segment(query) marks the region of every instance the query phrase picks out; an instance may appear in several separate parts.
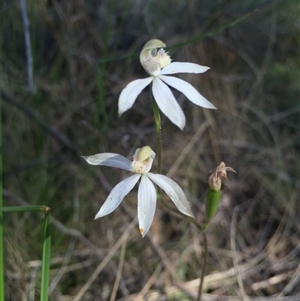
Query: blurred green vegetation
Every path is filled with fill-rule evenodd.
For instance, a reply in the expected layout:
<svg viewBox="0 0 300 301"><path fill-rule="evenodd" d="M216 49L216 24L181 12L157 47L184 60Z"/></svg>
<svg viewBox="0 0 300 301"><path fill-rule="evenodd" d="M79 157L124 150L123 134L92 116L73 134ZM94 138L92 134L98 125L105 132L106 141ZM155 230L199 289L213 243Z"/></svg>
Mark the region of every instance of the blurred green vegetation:
<svg viewBox="0 0 300 301"><path fill-rule="evenodd" d="M190 142L191 148L172 176L184 189L192 203L196 218L201 221L204 217L205 196L209 171L223 161L238 171L225 184L221 206L208 231L209 247L208 274L227 271L233 267L232 257L236 255L240 265L249 262L249 272L243 279L246 294L253 297L296 296L298 280L300 194L299 167L300 157L299 46L299 4L297 0L217 1L128 1L78 1L27 1L33 61L34 94L28 89L26 54L20 2L4 0L1 4L1 75L4 206L31 204L47 205L52 208L53 228L50 300L72 301L128 226L136 212L136 190L130 193L120 207L107 217L94 221L94 217L111 189L126 174L118 170L88 166L79 156L114 151L130 158L138 146L149 145L155 150L156 138L149 91L141 94L132 109L119 118L117 112L119 93L131 80L147 76L140 65L138 57L143 44L154 37L166 42L173 61L188 61L212 67L207 73L184 77L219 109L214 112L195 107L181 95L174 92L187 117L187 125L182 133L163 116L163 172L167 173ZM34 261L41 259L43 224L41 216L35 214L4 213L6 290L7 301L32 300L28 296L35 290ZM199 277L201 235L185 220L164 209L158 204L156 219L149 235L158 241L174 266L178 280L188 285L188 281ZM152 240L141 238L136 227L129 237L117 299L135 294L141 291L162 259L153 248ZM120 253L119 249L80 300L109 300L116 276ZM225 301L241 294L236 279L229 283L225 279L222 285L207 285L206 292L212 296L223 296ZM161 300L178 300L165 293L170 285L168 273L162 268L149 292L159 292ZM221 30L241 17L246 18L231 27ZM206 122L209 126L201 133L196 131ZM265 285L275 275L278 283ZM231 249L233 239L236 245L236 253ZM187 41L194 41L186 45L178 46Z"/></svg>

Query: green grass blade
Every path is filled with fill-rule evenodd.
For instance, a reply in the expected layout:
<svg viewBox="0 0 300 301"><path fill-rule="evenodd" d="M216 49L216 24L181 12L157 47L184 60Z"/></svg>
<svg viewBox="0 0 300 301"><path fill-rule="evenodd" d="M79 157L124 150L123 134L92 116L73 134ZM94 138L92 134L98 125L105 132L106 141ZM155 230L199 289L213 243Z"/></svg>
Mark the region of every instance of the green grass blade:
<svg viewBox="0 0 300 301"><path fill-rule="evenodd" d="M0 187L0 301L4 301L4 296L5 292L4 285L4 254L3 235L3 213L1 209L2 209L2 182L1 180ZM2 165L0 168L1 169L2 169ZM1 157L0 161L2 159ZM2 176L2 171L1 174Z"/></svg>
<svg viewBox="0 0 300 301"><path fill-rule="evenodd" d="M42 262L41 293L40 300L43 301L47 301L48 299L49 280L50 264L50 260L51 238L50 228L51 216L50 209L48 206L45 210L44 232L43 254L42 258Z"/></svg>
<svg viewBox="0 0 300 301"><path fill-rule="evenodd" d="M29 206L13 206L1 207L0 210L2 212L30 212L41 211L46 212L46 211L48 207L43 205L31 205Z"/></svg>
<svg viewBox="0 0 300 301"><path fill-rule="evenodd" d="M0 211L0 301L4 301L4 291L5 293L4 286L4 255L3 236L3 214L1 210ZM0 185L1 186L0 191L0 210L2 207L2 182Z"/></svg>
<svg viewBox="0 0 300 301"><path fill-rule="evenodd" d="M0 101L1 99L0 106L0 301L4 301L5 292L4 285L4 254L3 235L3 215L2 210L3 206L2 191L2 99L0 95Z"/></svg>

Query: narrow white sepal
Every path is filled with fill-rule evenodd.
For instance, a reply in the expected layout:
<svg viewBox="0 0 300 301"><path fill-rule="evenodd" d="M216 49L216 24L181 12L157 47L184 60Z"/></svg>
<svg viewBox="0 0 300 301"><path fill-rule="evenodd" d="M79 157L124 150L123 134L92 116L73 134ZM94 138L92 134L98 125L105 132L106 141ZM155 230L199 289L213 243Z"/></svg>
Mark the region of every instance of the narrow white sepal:
<svg viewBox="0 0 300 301"><path fill-rule="evenodd" d="M109 214L116 209L124 198L133 188L138 181L141 176L140 174L135 174L125 179L116 185L113 189L108 196L106 200L95 217L95 219L102 217Z"/></svg>
<svg viewBox="0 0 300 301"><path fill-rule="evenodd" d="M158 106L165 116L170 119L170 121L180 128L182 131L184 127L186 122L185 116L181 108L177 102L170 88L157 77L153 81L153 83L152 90L155 101L156 101Z"/></svg>
<svg viewBox="0 0 300 301"><path fill-rule="evenodd" d="M203 73L210 69L210 68L206 66L202 66L198 64L193 63L177 62L172 62L172 63L168 65L162 69L160 74L165 75L169 74L184 73L194 73L198 74L199 73Z"/></svg>
<svg viewBox="0 0 300 301"><path fill-rule="evenodd" d="M153 77L147 77L149 78L135 80L129 83L122 91L119 98L118 108L118 112L119 116L123 114L126 111L131 108L139 94L141 93L144 88L150 84L153 79Z"/></svg>
<svg viewBox="0 0 300 301"><path fill-rule="evenodd" d="M125 157L121 155L113 153L101 153L90 156L81 156L91 165L100 165L105 166L114 167L126 170L131 171L131 161Z"/></svg>
<svg viewBox="0 0 300 301"><path fill-rule="evenodd" d="M148 177L161 188L162 188L171 199L179 211L184 214L188 216L194 217L194 216L191 210L190 204L187 199L183 191L179 185L176 182L169 178L163 175L159 174L147 173Z"/></svg>
<svg viewBox="0 0 300 301"><path fill-rule="evenodd" d="M162 80L167 84L172 87L183 93L189 100L195 104L204 108L212 109L216 109L216 107L204 97L189 83L181 79L174 77L161 75L160 78Z"/></svg>
<svg viewBox="0 0 300 301"><path fill-rule="evenodd" d="M138 210L139 230L143 237L146 235L150 228L154 217L156 206L156 198L157 200L156 192L155 188L153 184L146 175L143 175L140 182L138 192Z"/></svg>

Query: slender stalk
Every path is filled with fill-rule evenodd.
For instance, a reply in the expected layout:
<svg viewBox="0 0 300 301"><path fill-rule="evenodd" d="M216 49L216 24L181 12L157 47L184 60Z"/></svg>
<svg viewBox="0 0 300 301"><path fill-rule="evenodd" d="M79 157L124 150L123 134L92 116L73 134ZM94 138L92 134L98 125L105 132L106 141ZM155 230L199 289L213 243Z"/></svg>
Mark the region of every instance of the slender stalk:
<svg viewBox="0 0 300 301"><path fill-rule="evenodd" d="M2 99L0 95L1 102L0 105L0 301L4 301L5 294L4 281L4 254L3 235L3 215L2 210L3 206L2 191Z"/></svg>
<svg viewBox="0 0 300 301"><path fill-rule="evenodd" d="M2 207L0 211L5 212L30 212L41 211L45 212L46 211L48 207L43 205L30 205L28 206L14 206Z"/></svg>
<svg viewBox="0 0 300 301"><path fill-rule="evenodd" d="M206 232L204 231L202 232L204 243L204 249L203 264L201 274L200 283L198 292L197 301L201 301L203 292L204 277L205 277L207 262L208 249L207 242Z"/></svg>
<svg viewBox="0 0 300 301"><path fill-rule="evenodd" d="M155 123L157 138L157 151L158 165L157 169L159 174L161 173L162 159L162 143L161 124L161 117L160 115L158 106L155 100L154 99L152 100L153 106L153 110Z"/></svg>
<svg viewBox="0 0 300 301"><path fill-rule="evenodd" d="M51 216L50 209L49 207L45 207L45 208L44 235L43 251L42 260L42 265L41 286L41 290L40 301L47 301L48 299L49 276L50 268L50 255L51 241L50 226Z"/></svg>

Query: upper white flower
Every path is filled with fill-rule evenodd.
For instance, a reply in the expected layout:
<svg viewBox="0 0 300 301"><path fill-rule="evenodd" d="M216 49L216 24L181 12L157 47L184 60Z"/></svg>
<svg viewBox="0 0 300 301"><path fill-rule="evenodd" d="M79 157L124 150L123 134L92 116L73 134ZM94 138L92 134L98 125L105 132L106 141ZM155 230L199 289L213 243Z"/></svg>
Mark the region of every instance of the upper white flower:
<svg viewBox="0 0 300 301"><path fill-rule="evenodd" d="M202 73L211 68L192 63L171 62L169 55L160 47L167 47L161 40L154 39L146 43L143 48L140 55L140 62L150 76L149 78L135 80L128 84L122 91L119 98L119 116L131 108L140 92L152 82L152 92L155 100L161 111L176 125L181 129L183 129L185 125L185 116L168 85L182 92L190 101L199 106L210 109L217 109L214 105L202 96L192 85L185 81L178 78L166 75L181 73Z"/></svg>
<svg viewBox="0 0 300 301"><path fill-rule="evenodd" d="M108 196L106 200L95 217L95 219L102 217L109 214L116 209L127 194L132 190L136 183L140 180L138 191L138 211L139 229L142 236L145 236L151 226L154 216L157 196L155 187L151 181L158 185L171 199L180 212L186 215L193 217L189 203L183 191L178 184L171 179L163 175L149 172L156 154L149 146L145 146L136 150L132 162L122 155L111 153L102 153L90 156L82 156L90 165L97 165L110 166L133 172L135 174L123 180L115 186Z"/></svg>

